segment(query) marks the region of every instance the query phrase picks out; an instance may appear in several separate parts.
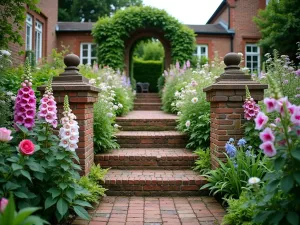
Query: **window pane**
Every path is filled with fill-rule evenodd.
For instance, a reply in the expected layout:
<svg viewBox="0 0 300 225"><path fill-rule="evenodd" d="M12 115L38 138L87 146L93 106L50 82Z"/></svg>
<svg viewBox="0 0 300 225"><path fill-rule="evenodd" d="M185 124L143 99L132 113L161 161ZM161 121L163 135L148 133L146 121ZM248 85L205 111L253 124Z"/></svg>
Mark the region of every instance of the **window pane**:
<svg viewBox="0 0 300 225"><path fill-rule="evenodd" d="M84 49L88 50L88 45L87 44L83 44L82 47L82 49Z"/></svg>
<svg viewBox="0 0 300 225"><path fill-rule="evenodd" d="M96 51L97 53L96 49L96 46L91 46L92 48L91 57L96 57Z"/></svg>
<svg viewBox="0 0 300 225"><path fill-rule="evenodd" d="M82 64L87 64L88 63L88 59L84 58L83 60L82 58Z"/></svg>
<svg viewBox="0 0 300 225"><path fill-rule="evenodd" d="M251 52L251 46L247 46L246 49L247 52Z"/></svg>
<svg viewBox="0 0 300 225"><path fill-rule="evenodd" d="M257 70L257 68L258 64L255 62L253 62L253 69L256 70Z"/></svg>
<svg viewBox="0 0 300 225"><path fill-rule="evenodd" d="M194 54L197 55L197 52L198 48L196 47L194 51Z"/></svg>
<svg viewBox="0 0 300 225"><path fill-rule="evenodd" d="M247 62L251 62L252 61L251 56L247 56L247 58L246 56Z"/></svg>
<svg viewBox="0 0 300 225"><path fill-rule="evenodd" d="M251 69L251 62L247 62L247 63L246 67Z"/></svg>
<svg viewBox="0 0 300 225"><path fill-rule="evenodd" d="M253 56L253 61L258 62L258 56Z"/></svg>
<svg viewBox="0 0 300 225"><path fill-rule="evenodd" d="M252 50L254 51L252 52L256 52L257 54L258 50L257 46L253 46Z"/></svg>
<svg viewBox="0 0 300 225"><path fill-rule="evenodd" d="M206 48L205 47L201 47L201 54L205 54L206 52Z"/></svg>
<svg viewBox="0 0 300 225"><path fill-rule="evenodd" d="M84 57L88 57L88 50L83 50L83 52L82 56Z"/></svg>

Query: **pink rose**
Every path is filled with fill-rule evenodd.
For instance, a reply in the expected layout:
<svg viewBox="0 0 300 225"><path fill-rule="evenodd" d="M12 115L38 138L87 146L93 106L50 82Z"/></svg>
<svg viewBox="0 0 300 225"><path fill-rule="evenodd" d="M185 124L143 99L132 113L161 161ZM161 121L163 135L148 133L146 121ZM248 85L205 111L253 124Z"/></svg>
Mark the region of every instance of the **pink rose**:
<svg viewBox="0 0 300 225"><path fill-rule="evenodd" d="M32 155L34 153L35 147L33 143L31 143L33 142L27 139L24 139L24 140L20 142L19 147L20 153L24 155Z"/></svg>
<svg viewBox="0 0 300 225"><path fill-rule="evenodd" d="M0 212L4 212L5 209L8 203L8 200L5 198L1 198L0 201Z"/></svg>
<svg viewBox="0 0 300 225"><path fill-rule="evenodd" d="M0 141L3 142L7 142L9 141L14 137L10 136L11 132L11 131L5 128L0 128Z"/></svg>

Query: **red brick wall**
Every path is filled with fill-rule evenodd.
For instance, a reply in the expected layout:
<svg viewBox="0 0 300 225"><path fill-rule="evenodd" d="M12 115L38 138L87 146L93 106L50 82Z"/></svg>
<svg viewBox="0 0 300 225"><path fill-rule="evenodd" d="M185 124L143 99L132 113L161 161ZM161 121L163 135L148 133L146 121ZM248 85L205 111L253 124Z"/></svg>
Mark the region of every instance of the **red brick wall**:
<svg viewBox="0 0 300 225"><path fill-rule="evenodd" d="M230 37L228 36L222 35L224 36L206 35L198 35L196 38L196 43L199 44L204 44L208 45L208 56L210 60L213 60L214 56L214 52L217 51L219 56L222 57L228 53L229 51L230 53Z"/></svg>
<svg viewBox="0 0 300 225"><path fill-rule="evenodd" d="M231 27L235 30L234 45L234 52L241 52L245 55L245 44L249 41L250 43L257 42L260 38L260 34L258 29L256 25L253 21L253 17L257 15L259 9L265 8L265 0L237 0L235 3L235 7L231 9L231 18L233 27Z"/></svg>
<svg viewBox="0 0 300 225"><path fill-rule="evenodd" d="M56 35L55 28L57 23L58 11L58 0L41 0L38 6L40 10L40 13L33 12L26 7L27 13L33 17L33 33L32 37L33 39L32 50L36 49L34 44L35 36L35 27L34 25L36 20L39 20L43 24L43 28L42 41L43 39L42 53L43 57L47 57L50 53L51 55L52 48L56 48ZM9 43L9 50L11 51L14 64L16 65L20 64L24 62L25 58L24 53L23 55L19 55L20 50L25 52L25 26L26 22L24 22L24 28L20 32L20 33L24 41L23 47L18 45L19 44Z"/></svg>
<svg viewBox="0 0 300 225"><path fill-rule="evenodd" d="M90 42L90 43L94 42L93 38L90 32L60 32L58 33L57 34L57 47L59 51L63 50L62 45L66 46L71 52L79 56L80 56L80 43L85 42Z"/></svg>

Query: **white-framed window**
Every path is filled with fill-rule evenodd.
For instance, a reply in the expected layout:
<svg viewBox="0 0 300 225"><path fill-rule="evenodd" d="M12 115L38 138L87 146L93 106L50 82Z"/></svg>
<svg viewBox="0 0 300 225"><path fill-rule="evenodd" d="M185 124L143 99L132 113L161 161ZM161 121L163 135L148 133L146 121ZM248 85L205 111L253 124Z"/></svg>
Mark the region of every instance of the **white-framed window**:
<svg viewBox="0 0 300 225"><path fill-rule="evenodd" d="M200 57L198 58L204 57L208 58L208 45L197 45L195 51L194 50L194 55Z"/></svg>
<svg viewBox="0 0 300 225"><path fill-rule="evenodd" d="M36 60L38 63L38 60L42 58L42 39L43 31L43 27L42 23L36 20L35 25L35 50Z"/></svg>
<svg viewBox="0 0 300 225"><path fill-rule="evenodd" d="M80 63L83 64L87 64L92 65L96 60L97 62L96 49L96 44L94 43L81 43L80 48Z"/></svg>
<svg viewBox="0 0 300 225"><path fill-rule="evenodd" d="M27 14L26 17L26 44L25 49L28 50L32 50L32 32L33 28L32 27L33 23L33 19L31 15Z"/></svg>
<svg viewBox="0 0 300 225"><path fill-rule="evenodd" d="M258 45L256 44L246 44L245 49L245 62L246 67L250 69L251 73L257 73L257 75L260 71L260 49Z"/></svg>

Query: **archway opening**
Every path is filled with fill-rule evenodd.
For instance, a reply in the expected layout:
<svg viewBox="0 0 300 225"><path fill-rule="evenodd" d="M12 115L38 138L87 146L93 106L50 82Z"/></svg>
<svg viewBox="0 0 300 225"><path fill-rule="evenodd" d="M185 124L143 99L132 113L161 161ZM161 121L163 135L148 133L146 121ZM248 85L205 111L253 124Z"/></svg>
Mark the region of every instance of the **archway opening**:
<svg viewBox="0 0 300 225"><path fill-rule="evenodd" d="M132 46L130 50L130 67L129 69L130 73L130 77L134 80L136 84L136 88L137 92L151 92L153 93L158 92L157 82L163 71L165 67L165 50L163 44L159 40L155 38L151 38L147 37L148 38L142 38L136 41Z"/></svg>

